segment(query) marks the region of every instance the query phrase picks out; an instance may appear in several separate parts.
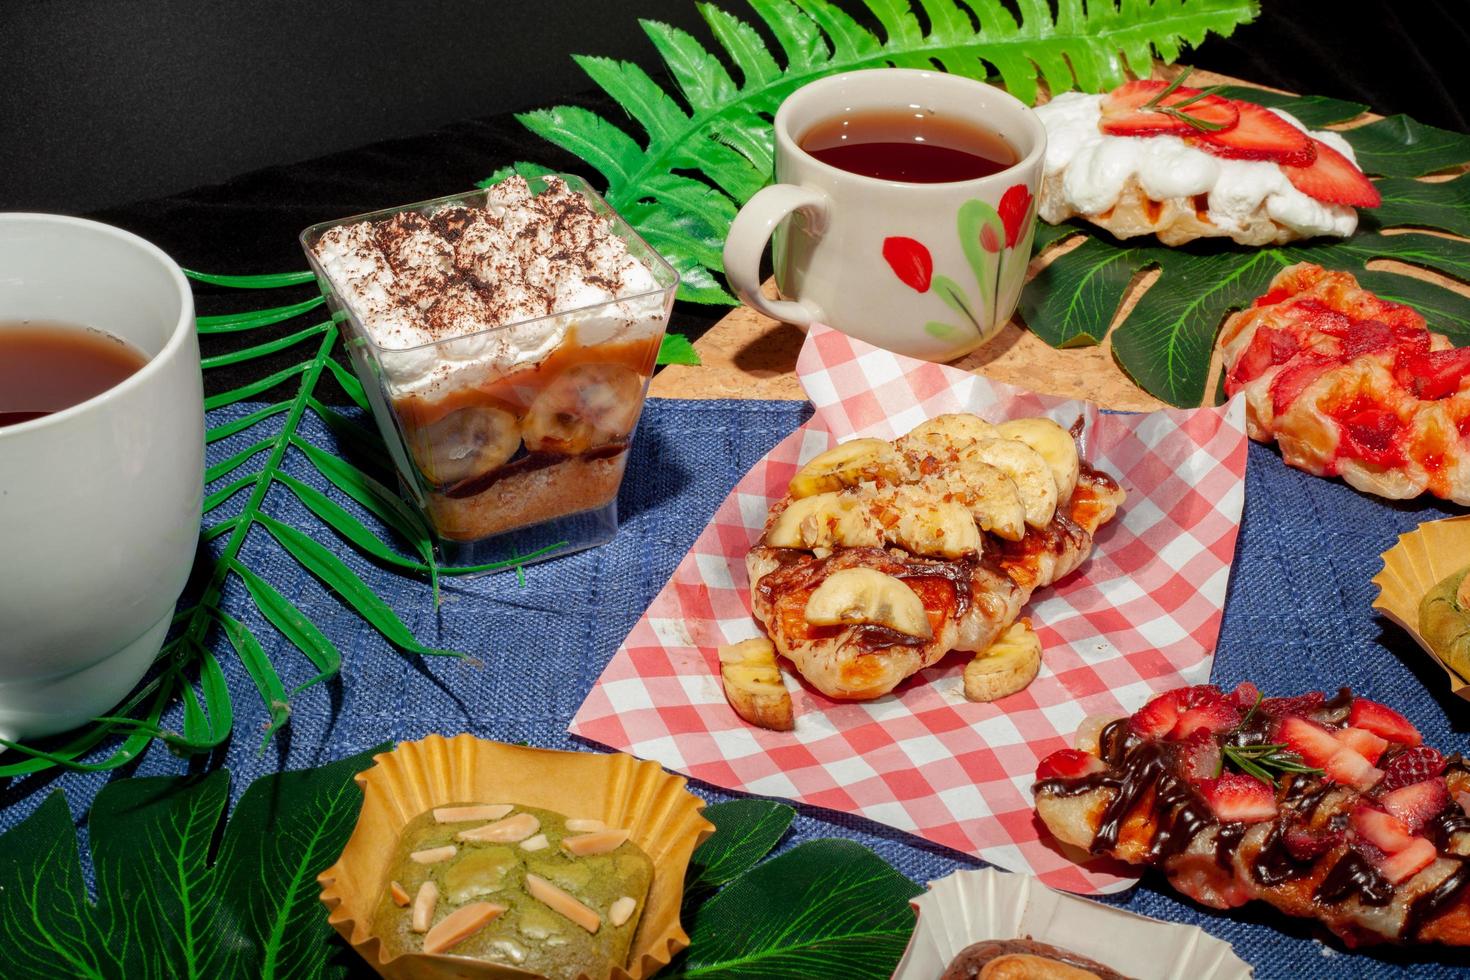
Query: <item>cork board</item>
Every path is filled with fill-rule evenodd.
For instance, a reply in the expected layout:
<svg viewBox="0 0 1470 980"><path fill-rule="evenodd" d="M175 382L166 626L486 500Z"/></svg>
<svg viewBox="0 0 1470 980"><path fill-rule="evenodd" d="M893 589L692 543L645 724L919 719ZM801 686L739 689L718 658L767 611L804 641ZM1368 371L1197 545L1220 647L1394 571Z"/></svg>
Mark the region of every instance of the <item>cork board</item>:
<svg viewBox="0 0 1470 980"><path fill-rule="evenodd" d="M743 305L730 312L693 345L704 363L699 366L669 365L653 378L650 394L660 398L736 398L801 400L805 397L793 371L804 336L798 328L765 317ZM1013 317L988 344L953 363L954 367L1051 395L1090 400L1110 409L1144 411L1167 407L1133 383L1113 359L1107 340L1096 346L1062 350L1049 347ZM1120 323L1158 273L1149 271L1136 278L1108 330ZM1369 268L1389 267L1433 280L1470 295L1470 288L1426 271L1376 259ZM1063 244L1031 262L1027 281L1057 256L1082 243L1080 238ZM1213 73L1198 70L1191 75L1191 84L1256 84ZM1158 69L1155 77L1172 77L1173 70ZM775 295L773 282L766 282L767 295ZM1368 113L1358 125L1380 118Z"/></svg>

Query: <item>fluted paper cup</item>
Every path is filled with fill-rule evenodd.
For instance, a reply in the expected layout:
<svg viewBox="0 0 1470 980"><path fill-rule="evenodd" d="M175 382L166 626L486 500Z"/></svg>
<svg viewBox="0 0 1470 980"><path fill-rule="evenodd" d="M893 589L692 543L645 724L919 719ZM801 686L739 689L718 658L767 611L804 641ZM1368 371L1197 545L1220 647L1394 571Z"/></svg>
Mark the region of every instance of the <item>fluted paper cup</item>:
<svg viewBox="0 0 1470 980"><path fill-rule="evenodd" d="M318 877L330 923L381 976L401 980L504 980L534 976L526 971L458 955L413 953L391 956L372 932L372 922L402 830L416 816L436 806L465 801L505 802L553 810L571 816L600 819L610 826L630 829L631 839L650 857L655 871L627 965L600 976L581 975L579 980L643 980L664 967L690 941L679 920L685 875L692 850L715 829L700 813L705 803L687 790L685 778L666 773L659 765L627 755L557 751L509 745L462 734L449 739L434 734L375 757L375 765L355 777L365 794L357 825L338 861Z"/></svg>
<svg viewBox="0 0 1470 980"><path fill-rule="evenodd" d="M1385 568L1371 580L1381 590L1372 605L1386 617L1408 632L1446 674L1454 694L1470 701L1470 680L1462 676L1436 654L1419 630L1419 605L1425 594L1445 578L1470 564L1470 515L1423 523L1413 531L1400 535L1397 544L1381 555Z"/></svg>
<svg viewBox="0 0 1470 980"><path fill-rule="evenodd" d="M989 940L1029 939L1063 948L1139 980L1187 977L1191 980L1235 980L1252 976L1252 968L1235 955L1230 945L1194 926L1163 922L1048 889L1032 876L987 869L961 871L929 884L929 890L911 901L919 921L892 980L936 980L962 950L974 943Z"/></svg>

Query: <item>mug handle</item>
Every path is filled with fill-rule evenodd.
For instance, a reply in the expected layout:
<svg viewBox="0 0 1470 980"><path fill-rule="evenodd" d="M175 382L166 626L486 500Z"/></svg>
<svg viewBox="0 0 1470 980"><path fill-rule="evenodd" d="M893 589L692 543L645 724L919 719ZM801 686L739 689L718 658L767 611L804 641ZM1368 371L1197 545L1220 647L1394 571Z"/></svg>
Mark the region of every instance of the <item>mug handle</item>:
<svg viewBox="0 0 1470 980"><path fill-rule="evenodd" d="M804 210L809 217L811 233L821 235L827 223L830 201L824 192L802 185L776 184L762 189L742 207L733 221L723 249L724 269L731 286L742 301L768 317L793 324L803 329L824 316L820 309L805 301L770 300L762 293L759 273L761 257L778 224L796 211Z"/></svg>

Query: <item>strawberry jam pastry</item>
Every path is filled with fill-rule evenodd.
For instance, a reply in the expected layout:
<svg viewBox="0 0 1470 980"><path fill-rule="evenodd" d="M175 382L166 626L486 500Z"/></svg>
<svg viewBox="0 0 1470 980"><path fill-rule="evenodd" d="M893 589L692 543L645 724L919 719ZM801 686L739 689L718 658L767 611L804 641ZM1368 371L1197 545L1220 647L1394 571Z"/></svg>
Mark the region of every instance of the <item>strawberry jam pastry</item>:
<svg viewBox="0 0 1470 980"><path fill-rule="evenodd" d="M1357 228L1356 208L1379 206L1380 193L1357 166L1350 144L1334 131L1310 131L1288 113L1182 85L1186 72L1171 82L1138 79L1101 96L1066 92L1037 109L1049 133L1039 214L1053 224L1078 215L1122 238L1151 234L1171 247L1202 237L1227 237L1246 245L1263 245L1322 235L1347 238Z"/></svg>
<svg viewBox="0 0 1470 980"><path fill-rule="evenodd" d="M1470 768L1458 754L1447 758L1425 744L1414 726L1395 710L1342 689L1330 699L1318 691L1287 698L1264 698L1247 682L1228 694L1211 685L1180 688L1157 696L1131 717L1114 720L1040 761L1034 788L1037 814L1057 839L1097 854L1161 868L1175 888L1207 906L1230 909L1257 898L1292 916L1317 919L1350 946L1389 941L1470 946Z"/></svg>
<svg viewBox="0 0 1470 980"><path fill-rule="evenodd" d="M1249 436L1259 441L1276 440L1287 463L1316 475L1339 476L1360 490L1395 499L1413 498L1426 491L1461 504L1470 504L1470 348L1455 348L1448 337L1429 331L1422 316L1412 308L1381 299L1360 287L1352 275L1304 263L1282 270L1255 304L1227 319L1218 341L1226 369L1226 394L1245 393Z"/></svg>

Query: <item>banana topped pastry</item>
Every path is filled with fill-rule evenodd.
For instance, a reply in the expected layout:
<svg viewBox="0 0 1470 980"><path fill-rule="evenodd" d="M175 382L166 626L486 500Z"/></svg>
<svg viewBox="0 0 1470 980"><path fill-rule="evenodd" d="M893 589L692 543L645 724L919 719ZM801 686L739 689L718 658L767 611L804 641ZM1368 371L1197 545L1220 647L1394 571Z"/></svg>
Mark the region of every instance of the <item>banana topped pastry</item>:
<svg viewBox="0 0 1470 980"><path fill-rule="evenodd" d="M1287 464L1317 475L1338 476L1357 489L1394 499L1412 498L1426 491L1461 504L1470 504L1470 348L1456 348L1447 336L1429 330L1423 317L1409 306L1383 299L1360 287L1353 275L1304 262L1278 272L1267 291L1250 306L1225 320L1218 342L1226 370L1225 392L1244 395L1249 436L1259 441L1276 441Z"/></svg>
<svg viewBox="0 0 1470 980"><path fill-rule="evenodd" d="M965 673L966 696L987 701L1020 690L1036 676L1041 649L1027 622L1016 619L1031 593L1076 569L1090 552L1093 532L1113 516L1124 495L1115 481L1080 461L1074 434L1046 418L1017 419L996 425L970 414L950 414L931 419L895 441L867 438L848 440L811 460L791 479L788 495L771 508L764 534L747 555L754 613L777 652L827 697L851 700L875 699L954 649L983 655Z"/></svg>
<svg viewBox="0 0 1470 980"><path fill-rule="evenodd" d="M1266 699L1248 682L1228 694L1209 684L1159 694L1131 717L1083 728L1077 748L1058 750L1041 761L1034 790L1037 814L1057 839L1096 854L1161 868L1175 888L1207 906L1230 909L1257 898L1292 916L1316 919L1351 946L1387 941L1470 945L1470 769L1460 755L1446 756L1426 745L1412 724L1395 710L1342 689L1330 700L1321 692Z"/></svg>

